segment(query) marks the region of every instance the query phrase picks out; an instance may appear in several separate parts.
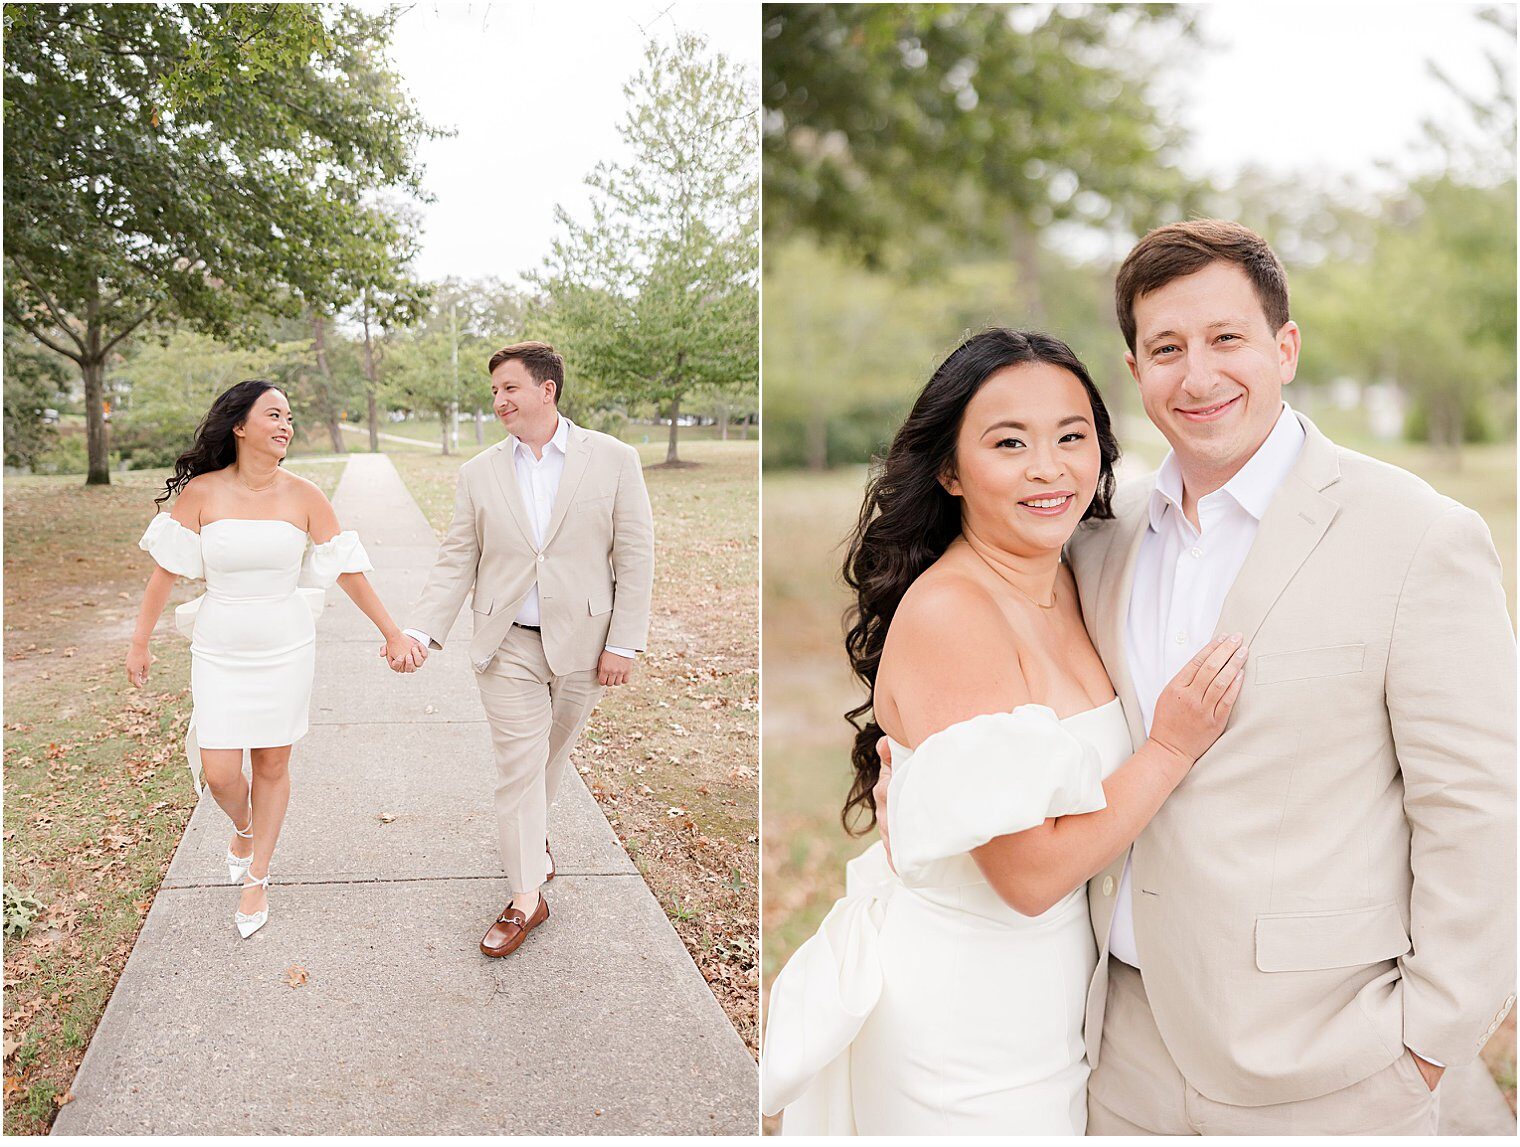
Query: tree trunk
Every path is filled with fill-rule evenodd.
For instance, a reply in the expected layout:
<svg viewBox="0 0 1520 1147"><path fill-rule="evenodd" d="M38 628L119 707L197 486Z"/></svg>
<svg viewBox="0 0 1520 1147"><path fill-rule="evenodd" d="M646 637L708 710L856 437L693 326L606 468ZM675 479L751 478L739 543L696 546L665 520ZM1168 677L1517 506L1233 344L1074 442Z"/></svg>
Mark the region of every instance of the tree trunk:
<svg viewBox="0 0 1520 1147"><path fill-rule="evenodd" d="M677 445L678 423L680 408L680 397L678 396L672 399L669 409L670 415L670 431L668 440L666 464L675 464L679 462Z"/></svg>
<svg viewBox="0 0 1520 1147"><path fill-rule="evenodd" d="M1464 413L1460 399L1451 394L1439 394L1433 397L1430 408L1430 435L1432 442L1447 468L1454 471L1460 470L1464 425Z"/></svg>
<svg viewBox="0 0 1520 1147"><path fill-rule="evenodd" d="M448 406L439 410L442 452L443 456L449 456L451 431Z"/></svg>
<svg viewBox="0 0 1520 1147"><path fill-rule="evenodd" d="M748 441L749 416L747 412L741 420L740 427L740 437L741 441Z"/></svg>
<svg viewBox="0 0 1520 1147"><path fill-rule="evenodd" d="M1019 272L1019 292L1025 305L1025 317L1029 325L1038 328L1046 325L1047 310L1044 300L1044 281L1041 253L1038 236L1032 226L1017 220L1010 222L1013 261Z"/></svg>
<svg viewBox="0 0 1520 1147"><path fill-rule="evenodd" d="M827 418L822 412L815 410L809 419L806 429L805 451L807 468L812 471L819 472L826 470L828 466L827 437Z"/></svg>
<svg viewBox="0 0 1520 1147"><path fill-rule="evenodd" d="M341 454L346 452L337 405L333 400L332 377L326 356L325 337L325 318L318 312L312 311L314 356L323 381L323 414L334 453Z"/></svg>
<svg viewBox="0 0 1520 1147"><path fill-rule="evenodd" d="M373 349L369 317L368 300L367 294L361 313L363 330L364 370L366 381L370 451L376 453L380 452L376 396L377 384L376 364Z"/></svg>
<svg viewBox="0 0 1520 1147"><path fill-rule="evenodd" d="M483 414L481 408L477 405L475 409L474 419L475 423L475 434L477 446L484 444L483 429Z"/></svg>
<svg viewBox="0 0 1520 1147"><path fill-rule="evenodd" d="M87 472L86 485L109 485L109 449L104 404L104 371L105 353L101 350L102 337L99 322L98 281L92 285L86 304L85 352L79 363L84 380L87 426Z"/></svg>
<svg viewBox="0 0 1520 1147"><path fill-rule="evenodd" d="M718 403L718 419L720 427L720 440L724 441L728 441L729 419L728 407L726 403Z"/></svg>
<svg viewBox="0 0 1520 1147"><path fill-rule="evenodd" d="M84 385L87 426L87 445L88 463L86 485L110 485L109 468L109 449L106 424L104 418L104 359L87 359L80 364Z"/></svg>

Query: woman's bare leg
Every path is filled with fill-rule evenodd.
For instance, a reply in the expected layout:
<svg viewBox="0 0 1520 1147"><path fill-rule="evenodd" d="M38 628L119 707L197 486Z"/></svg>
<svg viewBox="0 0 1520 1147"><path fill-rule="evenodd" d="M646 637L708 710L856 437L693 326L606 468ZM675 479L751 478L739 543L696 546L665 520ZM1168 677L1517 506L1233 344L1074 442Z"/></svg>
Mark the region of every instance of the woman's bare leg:
<svg viewBox="0 0 1520 1147"><path fill-rule="evenodd" d="M236 827L248 832L250 813L250 785L242 770L243 749L201 749L203 777L216 802ZM232 854L245 858L249 855L252 843L249 839L234 833L229 844Z"/></svg>
<svg viewBox="0 0 1520 1147"><path fill-rule="evenodd" d="M252 763L253 857L249 870L251 876L261 878L267 875L289 802L290 784L288 766L292 746L252 749L250 753ZM267 906L267 894L264 886L245 886L238 909L245 914L257 913Z"/></svg>

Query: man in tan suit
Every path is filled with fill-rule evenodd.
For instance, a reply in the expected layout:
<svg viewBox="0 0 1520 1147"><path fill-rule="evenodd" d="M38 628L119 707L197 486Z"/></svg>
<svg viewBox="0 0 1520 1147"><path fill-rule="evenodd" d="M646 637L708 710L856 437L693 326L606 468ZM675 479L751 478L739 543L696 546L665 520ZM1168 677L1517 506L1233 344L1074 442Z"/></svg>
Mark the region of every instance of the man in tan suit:
<svg viewBox="0 0 1520 1147"><path fill-rule="evenodd" d="M494 409L510 436L460 466L453 519L407 631L426 648L440 648L472 588L473 635L469 650L492 735L498 771L495 802L502 859L513 897L480 942L483 953L496 957L509 955L549 914L539 886L555 875L547 834L547 810L564 775L575 742L605 688L626 683L636 653L646 647L653 577L653 517L636 450L614 438L576 426L557 411L564 384L564 359L547 343L523 342L496 351L489 363Z"/></svg>
<svg viewBox="0 0 1520 1147"><path fill-rule="evenodd" d="M1127 853L1091 881L1088 894L1101 959L1088 996L1089 1134L1434 1133L1442 1069L1470 1063L1515 1001L1515 648L1494 548L1481 518L1404 471L1337 447L1281 400L1297 366L1301 334L1289 318L1286 275L1265 241L1239 224L1203 220L1154 230L1129 254L1115 285L1119 315L1143 405L1173 449L1157 473L1120 491L1114 521L1084 524L1069 546L1088 629L1120 695L1137 745L1145 735L1158 690L1178 667L1218 633L1241 633L1252 655L1229 728L1172 795Z"/></svg>

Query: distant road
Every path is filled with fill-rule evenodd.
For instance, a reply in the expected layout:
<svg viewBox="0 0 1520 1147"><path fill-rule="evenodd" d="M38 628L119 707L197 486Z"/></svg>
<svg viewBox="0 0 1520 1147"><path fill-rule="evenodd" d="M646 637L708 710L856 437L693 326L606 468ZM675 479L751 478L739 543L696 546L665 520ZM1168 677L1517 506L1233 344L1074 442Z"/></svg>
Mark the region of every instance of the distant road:
<svg viewBox="0 0 1520 1147"><path fill-rule="evenodd" d="M442 450L441 442L424 440L381 432L377 436L384 440ZM342 423L341 428L347 431L368 436L368 428Z"/></svg>

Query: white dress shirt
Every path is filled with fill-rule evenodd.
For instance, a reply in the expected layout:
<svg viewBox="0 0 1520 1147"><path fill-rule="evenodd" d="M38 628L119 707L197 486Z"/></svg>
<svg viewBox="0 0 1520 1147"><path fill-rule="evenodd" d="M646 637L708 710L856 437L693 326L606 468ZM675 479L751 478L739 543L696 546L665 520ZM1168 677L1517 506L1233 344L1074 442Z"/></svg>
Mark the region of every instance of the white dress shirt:
<svg viewBox="0 0 1520 1147"><path fill-rule="evenodd" d="M532 532L534 545L540 548L549 524L566 461L570 420L560 415L553 435L543 448L541 456L536 457L531 447L515 435L509 435L508 448L512 452L517 480ZM541 621L539 589L535 581L514 619L516 625L540 627ZM429 648L432 640L420 631L407 628L405 632ZM637 653L633 650L606 646L607 651L632 659Z"/></svg>
<svg viewBox="0 0 1520 1147"><path fill-rule="evenodd" d="M1197 500L1198 530L1184 515L1181 470L1174 453L1169 453L1161 465L1149 504L1149 525L1140 545L1126 623L1125 652L1147 734L1160 692L1196 653L1214 639L1222 607L1256 537L1261 518L1298 457L1305 440L1304 429L1285 402L1273 430L1251 458L1222 488ZM1121 878L1109 940L1110 954L1135 967L1140 967L1133 924L1131 862L1127 861Z"/></svg>

